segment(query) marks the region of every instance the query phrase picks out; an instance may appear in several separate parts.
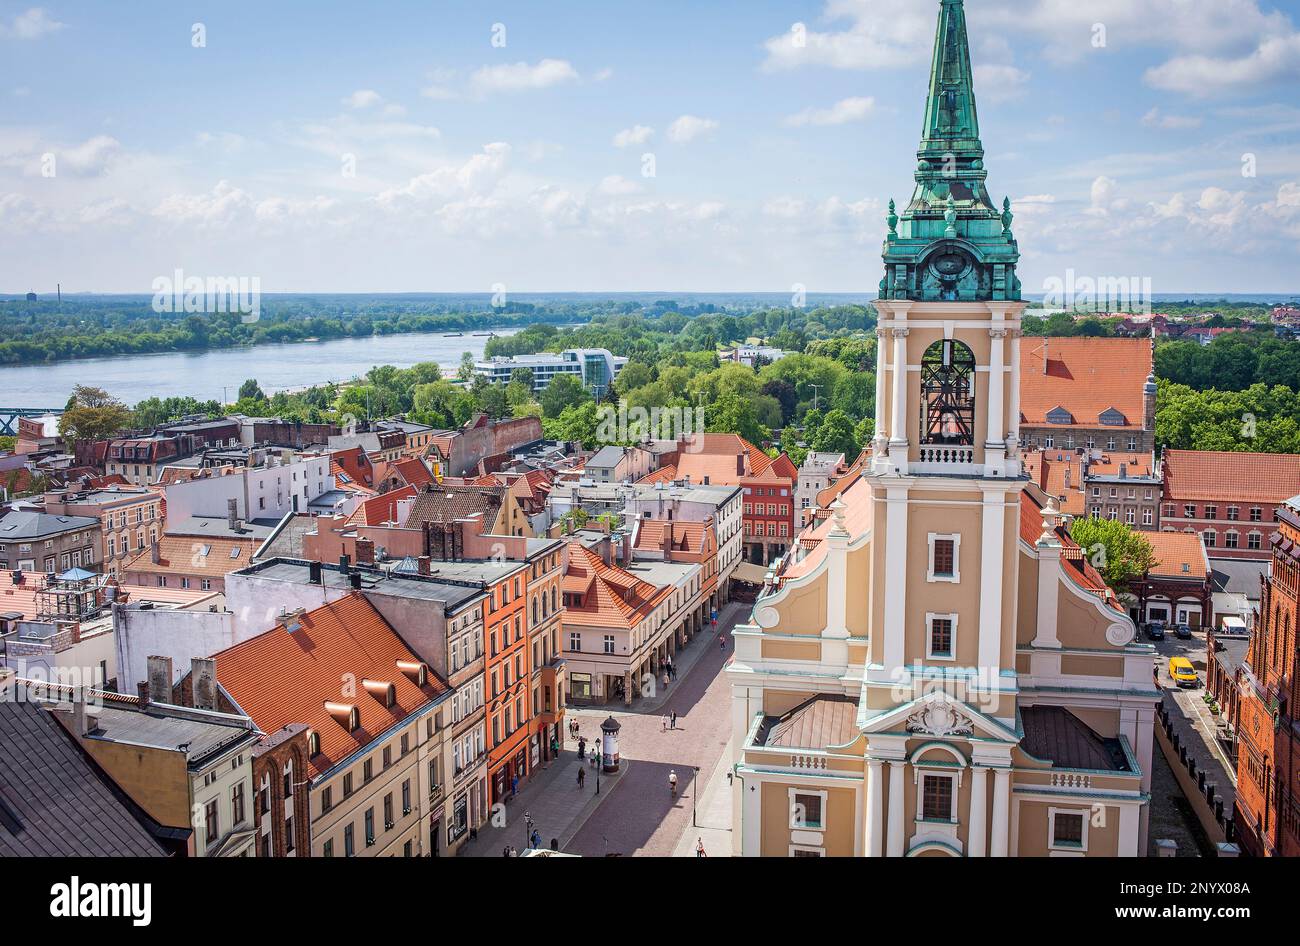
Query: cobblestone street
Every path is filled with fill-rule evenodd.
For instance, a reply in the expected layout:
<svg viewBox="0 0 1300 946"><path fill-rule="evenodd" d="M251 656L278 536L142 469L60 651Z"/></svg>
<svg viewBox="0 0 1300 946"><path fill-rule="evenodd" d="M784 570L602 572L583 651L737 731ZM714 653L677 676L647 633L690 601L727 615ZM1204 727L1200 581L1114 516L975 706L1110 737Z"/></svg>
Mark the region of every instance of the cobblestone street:
<svg viewBox="0 0 1300 946"><path fill-rule="evenodd" d="M726 654L719 650L716 634L703 634L698 643L706 646L692 666L651 711L613 713L621 724L620 753L631 766L603 804L594 811L564 850L581 855L670 856L681 850L694 851L695 836L685 838L692 829L693 804L699 803L697 837L709 832L705 847L713 857L730 854L728 792L704 791L711 777L725 779L724 768L719 766L730 736L730 691L720 671L732 652L731 627L748 612L748 605L732 603L724 609L719 630L727 636ZM593 733L609 711L569 710L579 718L584 733ZM676 729L663 730L663 713L678 712ZM673 799L669 789L669 772L678 776L678 795Z"/></svg>

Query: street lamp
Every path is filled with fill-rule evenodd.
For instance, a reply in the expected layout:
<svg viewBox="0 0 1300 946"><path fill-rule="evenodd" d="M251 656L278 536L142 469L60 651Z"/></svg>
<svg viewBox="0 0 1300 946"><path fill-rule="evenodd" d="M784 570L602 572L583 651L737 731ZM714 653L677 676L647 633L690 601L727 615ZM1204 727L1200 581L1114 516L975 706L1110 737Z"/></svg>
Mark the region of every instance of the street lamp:
<svg viewBox="0 0 1300 946"><path fill-rule="evenodd" d="M525 811L524 817L526 824L526 849L532 848L532 840L535 824L529 811Z"/></svg>
<svg viewBox="0 0 1300 946"><path fill-rule="evenodd" d="M692 791L692 826L697 828L697 815L696 800L699 789L699 772L700 770L698 766L693 766L694 773Z"/></svg>

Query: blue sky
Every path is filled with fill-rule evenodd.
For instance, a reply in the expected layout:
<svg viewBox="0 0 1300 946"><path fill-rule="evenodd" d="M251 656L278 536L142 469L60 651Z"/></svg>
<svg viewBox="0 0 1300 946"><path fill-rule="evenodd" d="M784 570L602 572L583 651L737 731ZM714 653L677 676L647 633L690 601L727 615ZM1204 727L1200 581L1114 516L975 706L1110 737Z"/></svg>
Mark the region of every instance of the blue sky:
<svg viewBox="0 0 1300 946"><path fill-rule="evenodd" d="M259 276L264 291L313 291L771 290L872 291L879 280L885 204L909 197L938 0L724 0L720 2L271 2L0 3L0 290L145 292L160 274ZM1151 277L1154 292L1300 292L1300 99L1300 18L1293 0L967 0L991 192L1012 197L1027 292L1073 268L1079 275Z"/></svg>

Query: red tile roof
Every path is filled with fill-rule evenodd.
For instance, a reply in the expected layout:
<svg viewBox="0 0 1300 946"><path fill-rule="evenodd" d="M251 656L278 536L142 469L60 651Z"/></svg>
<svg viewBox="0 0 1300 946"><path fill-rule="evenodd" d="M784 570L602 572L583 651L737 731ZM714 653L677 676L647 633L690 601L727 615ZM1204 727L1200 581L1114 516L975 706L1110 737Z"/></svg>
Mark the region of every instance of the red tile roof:
<svg viewBox="0 0 1300 946"><path fill-rule="evenodd" d="M693 522L677 520L641 519L638 524L635 547L639 549L664 549L665 533L671 534L671 548L676 551L699 553L703 549L707 525L703 522Z"/></svg>
<svg viewBox="0 0 1300 946"><path fill-rule="evenodd" d="M214 655L218 683L263 732L274 732L293 723L304 723L320 735L321 752L309 761L316 776L448 691L445 684L430 673L425 686L420 687L399 665L418 666L421 662L359 592L289 622L299 627L291 632L283 625ZM326 703L353 705L359 710L360 727L351 732L326 709ZM390 708L362 682L393 683L396 703ZM349 696L339 693L342 679L356 680L356 695Z"/></svg>
<svg viewBox="0 0 1300 946"><path fill-rule="evenodd" d="M1177 578L1202 581L1209 575L1209 565L1207 553L1198 533L1160 531L1143 533L1152 545L1157 563L1150 571L1151 576Z"/></svg>
<svg viewBox="0 0 1300 946"><path fill-rule="evenodd" d="M567 624L595 627L615 627L631 629L645 619L672 591L671 587L659 588L616 566L606 565L599 555L577 542L571 542L569 548L569 563L562 587L566 594L580 594L584 596L581 604L567 604L562 619Z"/></svg>
<svg viewBox="0 0 1300 946"><path fill-rule="evenodd" d="M1164 496L1167 501L1197 500L1254 502L1276 504L1300 494L1300 456L1276 454L1175 450L1167 450L1164 455Z"/></svg>
<svg viewBox="0 0 1300 946"><path fill-rule="evenodd" d="M418 494L415 486L406 486L399 489L372 498L360 503L349 518L348 523L354 525L380 525L397 522L397 505L402 499L412 498Z"/></svg>
<svg viewBox="0 0 1300 946"><path fill-rule="evenodd" d="M1144 421L1144 385L1153 372L1151 341L1141 338L1025 337L1020 343L1020 406L1023 424L1047 425L1046 414L1061 406L1073 416L1073 424L1055 425L1066 429L1070 427L1099 427L1099 415L1112 408L1123 414L1127 424L1113 429L1141 429Z"/></svg>

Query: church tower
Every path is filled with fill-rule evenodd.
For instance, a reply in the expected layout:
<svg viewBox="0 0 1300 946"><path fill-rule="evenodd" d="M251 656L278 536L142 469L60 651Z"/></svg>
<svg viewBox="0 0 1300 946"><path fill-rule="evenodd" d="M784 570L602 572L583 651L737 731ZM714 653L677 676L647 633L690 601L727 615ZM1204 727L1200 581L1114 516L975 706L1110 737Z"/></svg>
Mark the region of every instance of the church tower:
<svg viewBox="0 0 1300 946"><path fill-rule="evenodd" d="M777 565L754 607L752 624L736 626L732 680L737 854L772 856L1134 856L1145 849L1155 692L1150 683L1151 650L1066 529L1051 500L1024 475L1019 450L1019 353L1022 311L1010 203L989 198L962 0L941 0L913 196L902 212L890 201L879 297L876 433L861 473Z"/></svg>

